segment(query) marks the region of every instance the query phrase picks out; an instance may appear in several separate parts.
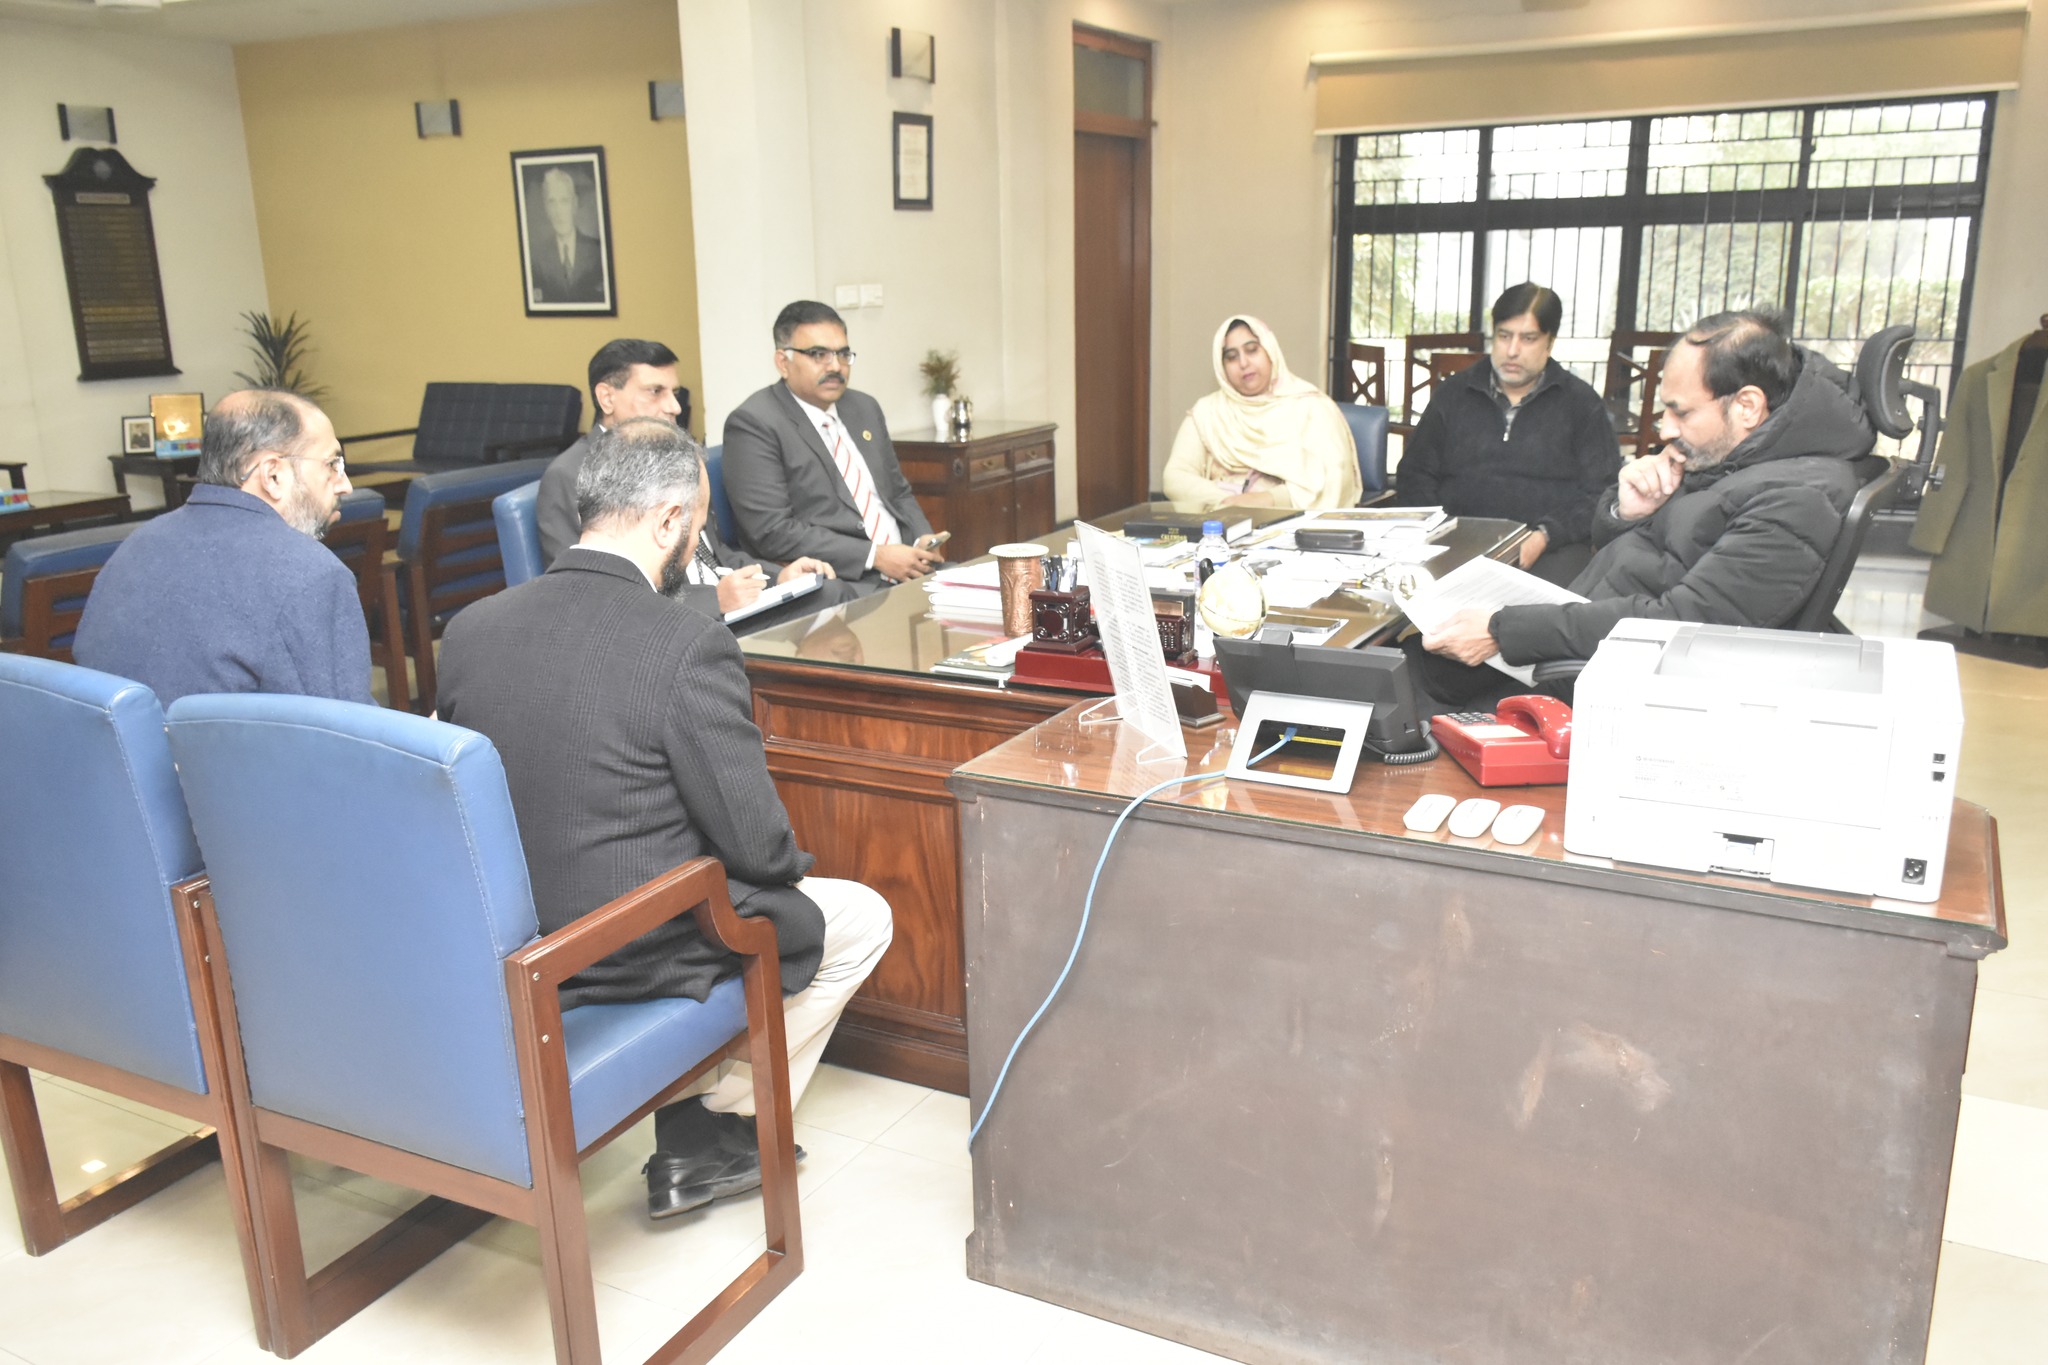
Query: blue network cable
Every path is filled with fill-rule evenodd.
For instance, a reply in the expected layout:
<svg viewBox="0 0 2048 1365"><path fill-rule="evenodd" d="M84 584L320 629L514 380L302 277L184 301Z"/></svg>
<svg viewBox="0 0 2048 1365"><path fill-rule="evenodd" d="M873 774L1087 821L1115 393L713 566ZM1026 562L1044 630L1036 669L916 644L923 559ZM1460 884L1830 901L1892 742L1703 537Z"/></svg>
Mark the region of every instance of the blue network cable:
<svg viewBox="0 0 2048 1365"><path fill-rule="evenodd" d="M1090 920L1097 885L1110 852L1125 821L1142 803L1168 788L1187 783L1221 780L1226 774L1218 772L1186 775L1161 781L1133 798L1116 817L1093 872L1084 901L1083 911L1070 954L1051 989L1018 1036L1003 1063L981 1114L970 1129L969 1146L973 1143L994 1107L1010 1068L1023 1044L1044 1015L1064 985L1078 957ZM1245 767L1252 768L1294 739L1297 730L1290 725L1273 745L1253 758Z"/></svg>

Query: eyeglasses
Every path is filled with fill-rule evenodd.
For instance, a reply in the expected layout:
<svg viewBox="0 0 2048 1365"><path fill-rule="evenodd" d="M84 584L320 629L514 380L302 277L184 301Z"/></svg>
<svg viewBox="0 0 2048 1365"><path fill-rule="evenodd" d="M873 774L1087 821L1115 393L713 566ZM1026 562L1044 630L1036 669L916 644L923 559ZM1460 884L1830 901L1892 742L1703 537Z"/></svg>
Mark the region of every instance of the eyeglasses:
<svg viewBox="0 0 2048 1365"><path fill-rule="evenodd" d="M840 363L850 365L856 357L856 353L850 348L831 349L820 347L801 348L782 347L787 354L804 356L815 364L822 365L829 359L836 358Z"/></svg>
<svg viewBox="0 0 2048 1365"><path fill-rule="evenodd" d="M280 457L289 460L309 460L325 465L330 477L345 477L345 458L343 454L337 453L331 456L319 456L308 454L284 454Z"/></svg>

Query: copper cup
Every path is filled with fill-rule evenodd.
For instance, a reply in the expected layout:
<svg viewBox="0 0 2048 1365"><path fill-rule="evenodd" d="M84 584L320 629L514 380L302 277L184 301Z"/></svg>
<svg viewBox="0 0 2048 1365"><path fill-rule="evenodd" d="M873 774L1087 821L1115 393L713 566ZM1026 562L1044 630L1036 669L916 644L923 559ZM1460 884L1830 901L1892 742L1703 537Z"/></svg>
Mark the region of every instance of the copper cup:
<svg viewBox="0 0 2048 1365"><path fill-rule="evenodd" d="M1008 543L992 547L990 553L998 562L1004 636L1011 638L1028 635L1032 633L1032 606L1030 594L1044 586L1043 559L1051 553L1046 546L1034 543Z"/></svg>

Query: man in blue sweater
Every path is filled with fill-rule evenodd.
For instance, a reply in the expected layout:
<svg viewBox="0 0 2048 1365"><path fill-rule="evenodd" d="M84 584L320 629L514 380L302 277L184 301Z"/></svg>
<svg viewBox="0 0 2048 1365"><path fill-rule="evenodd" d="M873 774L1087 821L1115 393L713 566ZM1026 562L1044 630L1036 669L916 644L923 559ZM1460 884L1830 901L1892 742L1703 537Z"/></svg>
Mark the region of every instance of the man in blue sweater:
<svg viewBox="0 0 2048 1365"><path fill-rule="evenodd" d="M332 423L316 406L295 395L271 389L229 393L206 415L197 485L183 507L148 522L125 540L96 580L75 637L74 656L81 665L143 682L165 706L192 693L263 692L308 695L370 703L368 633L353 573L318 541L338 515L337 500L351 489Z"/></svg>

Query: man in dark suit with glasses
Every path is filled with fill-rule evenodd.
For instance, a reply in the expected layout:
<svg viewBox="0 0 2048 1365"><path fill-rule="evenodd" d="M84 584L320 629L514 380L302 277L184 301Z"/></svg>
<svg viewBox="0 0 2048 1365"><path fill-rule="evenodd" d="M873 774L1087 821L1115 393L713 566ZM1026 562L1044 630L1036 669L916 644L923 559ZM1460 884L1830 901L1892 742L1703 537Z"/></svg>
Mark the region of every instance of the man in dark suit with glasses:
<svg viewBox="0 0 2048 1365"><path fill-rule="evenodd" d="M752 395L726 419L723 480L748 551L762 558L786 562L806 555L831 564L841 579L865 592L927 574L942 561L929 524L901 470L880 408L874 399L849 387L853 353L841 317L823 302L801 301L786 306L774 322L774 362L782 380Z"/></svg>

